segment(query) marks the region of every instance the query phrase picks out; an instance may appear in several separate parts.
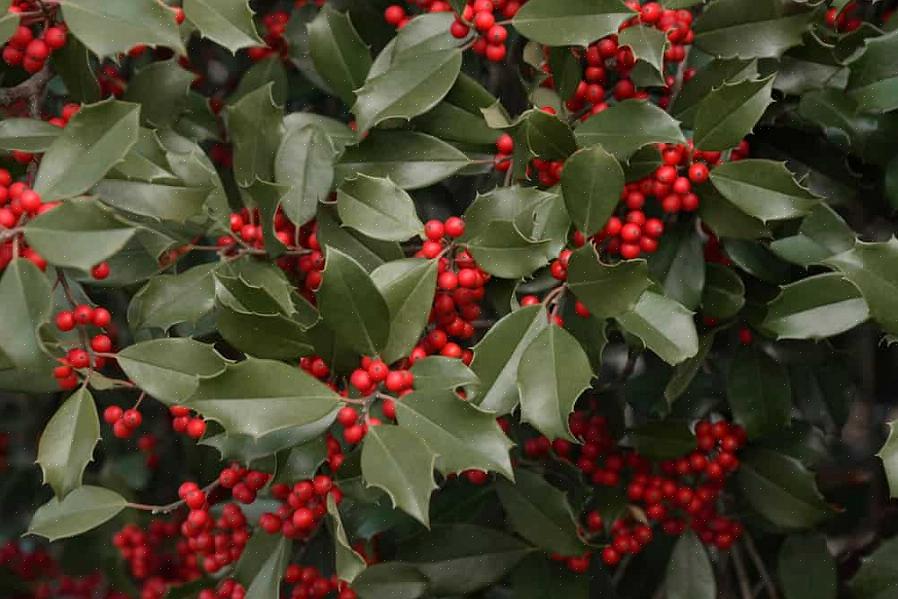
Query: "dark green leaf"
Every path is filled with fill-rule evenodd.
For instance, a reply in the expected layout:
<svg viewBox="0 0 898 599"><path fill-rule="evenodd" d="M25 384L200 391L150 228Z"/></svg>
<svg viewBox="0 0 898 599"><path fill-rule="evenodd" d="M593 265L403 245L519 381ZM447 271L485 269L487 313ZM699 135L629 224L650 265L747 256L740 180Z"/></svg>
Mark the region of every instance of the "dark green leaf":
<svg viewBox="0 0 898 599"><path fill-rule="evenodd" d="M590 582L589 576L580 575L571 571L562 563L554 561L543 555L533 554L520 563L516 569L512 572L511 581L515 599L551 599L562 596L566 599L588 599Z"/></svg>
<svg viewBox="0 0 898 599"><path fill-rule="evenodd" d="M716 263L707 263L706 268L706 280L701 299L702 315L717 319L728 319L734 317L741 310L745 303L745 286L742 280L733 269Z"/></svg>
<svg viewBox="0 0 898 599"><path fill-rule="evenodd" d="M429 356L414 363L411 370L415 377L414 387L418 390L454 390L460 387L465 387L479 384L479 379L476 374L465 365L461 360L440 356Z"/></svg>
<svg viewBox="0 0 898 599"><path fill-rule="evenodd" d="M521 34L530 39L551 46L561 46L566 45L585 46L607 35L617 33L619 26L634 14L619 0L568 0L561 2L554 0L531 0L517 12L512 23Z"/></svg>
<svg viewBox="0 0 898 599"><path fill-rule="evenodd" d="M340 517L340 514L332 494L327 495L327 509L331 519L336 557L335 564L336 573L339 579L351 583L354 579L366 569L366 562L351 546Z"/></svg>
<svg viewBox="0 0 898 599"><path fill-rule="evenodd" d="M568 287L589 309L592 314L599 318L615 317L632 309L644 292L651 284L648 274L647 263L643 260L631 260L609 265L600 262L590 243L583 248L574 252L570 259L568 269Z"/></svg>
<svg viewBox="0 0 898 599"><path fill-rule="evenodd" d="M309 49L317 72L347 105L352 105L355 100L354 91L362 87L372 63L368 48L353 26L349 14L337 12L327 3L308 26Z"/></svg>
<svg viewBox="0 0 898 599"><path fill-rule="evenodd" d="M768 304L762 327L776 335L777 339L821 339L837 335L851 329L867 320L869 316L869 310L863 296L856 286L839 273L828 273L810 277L782 287L780 295Z"/></svg>
<svg viewBox="0 0 898 599"><path fill-rule="evenodd" d="M742 0L716 0L707 7L696 20L693 28L695 32L695 45L706 53L723 58L777 58L789 48L802 43L802 35L807 29L813 13L804 7L781 0L761 0L753 3Z"/></svg>
<svg viewBox="0 0 898 599"><path fill-rule="evenodd" d="M711 179L714 185L723 196L747 214L764 222L794 218L807 214L819 201L816 196L797 183L783 163L758 159L749 159L722 164L711 171Z"/></svg>
<svg viewBox="0 0 898 599"><path fill-rule="evenodd" d="M104 203L120 210L159 221L169 221L181 223L202 215L209 192L209 189L163 185L134 181L105 179L96 186L96 193Z"/></svg>
<svg viewBox="0 0 898 599"><path fill-rule="evenodd" d="M66 0L62 7L64 19L72 34L102 59L120 53L125 53L137 45L165 46L170 48L180 55L186 54L175 19L174 12L166 6L153 0L135 0L127 2L107 2L103 0Z"/></svg>
<svg viewBox="0 0 898 599"><path fill-rule="evenodd" d="M361 599L417 599L423 595L428 585L428 579L416 568L412 565L394 561L392 562L384 562L370 566L353 581L352 588Z"/></svg>
<svg viewBox="0 0 898 599"><path fill-rule="evenodd" d="M599 144L576 152L565 163L561 181L565 204L572 221L579 231L588 236L601 230L618 205L624 184L624 172L617 160Z"/></svg>
<svg viewBox="0 0 898 599"><path fill-rule="evenodd" d="M176 324L185 323L196 324L200 319L211 311L214 305L214 284L212 274L217 265L211 263L197 266L177 275L161 275L154 277L132 298L128 313L129 322L133 328L155 327L167 330Z"/></svg>
<svg viewBox="0 0 898 599"><path fill-rule="evenodd" d="M275 220L281 200L288 192L288 186L257 179L245 189L258 210L264 245L265 250L269 256L278 257L286 250L285 244L277 237L275 227Z"/></svg>
<svg viewBox="0 0 898 599"><path fill-rule="evenodd" d="M838 582L835 561L830 553L824 536L819 534L790 535L780 548L778 559L778 571L785 599L836 599Z"/></svg>
<svg viewBox="0 0 898 599"><path fill-rule="evenodd" d="M704 150L725 150L736 146L747 134L751 132L768 106L772 102L771 95L774 77L770 76L764 79L744 81L732 84L726 83L705 97L698 106L695 121L694 141L696 148Z"/></svg>
<svg viewBox="0 0 898 599"><path fill-rule="evenodd" d="M669 364L675 365L695 355L698 350L698 339L692 312L677 302L663 295L646 290L631 309L614 317L625 331L640 338L648 348Z"/></svg>
<svg viewBox="0 0 898 599"><path fill-rule="evenodd" d="M386 242L374 239L352 230L341 226L336 217L335 211L328 208L320 207L317 217L319 243L327 253L327 248L335 248L355 259L368 272L372 271L383 263L404 258L404 253L397 242Z"/></svg>
<svg viewBox="0 0 898 599"><path fill-rule="evenodd" d="M196 26L202 36L222 45L233 53L240 49L265 44L258 36L252 19L253 13L250 8L247 0L184 0L183 7L187 19Z"/></svg>
<svg viewBox="0 0 898 599"><path fill-rule="evenodd" d="M642 100L625 100L591 117L575 130L576 137L581 146L600 145L606 150L621 160L626 160L639 149L650 144L661 143L684 143L684 138L677 121L666 112L650 102Z"/></svg>
<svg viewBox="0 0 898 599"><path fill-rule="evenodd" d="M665 586L668 599L714 599L717 595L717 587L714 572L706 550L702 544L692 531L689 531L678 540L668 565Z"/></svg>
<svg viewBox="0 0 898 599"><path fill-rule="evenodd" d="M93 103L100 100L100 90L91 61L91 54L83 44L72 36L67 41L66 45L52 54L52 62L55 72L59 75L65 86L71 101L81 103Z"/></svg>
<svg viewBox="0 0 898 599"><path fill-rule="evenodd" d="M725 82L733 83L756 78L758 74L757 67L757 61L753 60L727 59L729 60L714 60L696 71L695 76L685 83L673 102L671 109L671 114L683 121L684 125L691 127L698 107L702 100L714 89L719 87Z"/></svg>
<svg viewBox="0 0 898 599"><path fill-rule="evenodd" d="M743 347L734 355L728 375L727 396L735 421L744 427L750 438L760 437L777 431L788 425L792 406L790 382L786 372L780 364L761 350L751 347Z"/></svg>
<svg viewBox="0 0 898 599"><path fill-rule="evenodd" d="M686 392L695 377L702 368L714 342L714 331L702 335L699 341L699 348L696 355L682 362L676 366L670 379L664 389L664 397L670 405L683 394Z"/></svg>
<svg viewBox="0 0 898 599"><path fill-rule="evenodd" d="M550 240L534 240L526 236L514 223L505 221L494 221L477 234L468 238L466 244L480 268L497 277L515 279L531 275L534 271L548 263L550 255L549 248Z"/></svg>
<svg viewBox="0 0 898 599"><path fill-rule="evenodd" d="M682 304L693 311L700 303L705 282L705 268L703 254L703 241L692 224L668 229L665 233L665 241L648 262L649 270L653 278L661 284L666 296Z"/></svg>
<svg viewBox="0 0 898 599"><path fill-rule="evenodd" d="M737 239L725 239L724 244L726 254L738 268L765 282L780 284L790 280L791 269L788 264L780 260L763 244L747 240Z"/></svg>
<svg viewBox="0 0 898 599"><path fill-rule="evenodd" d="M43 472L44 483L50 485L58 498L64 498L72 491L81 486L82 475L86 467L93 457L94 447L100 439L100 426L94 399L88 390L82 387L67 399L57 410L46 426L40 438L37 456L37 461Z"/></svg>
<svg viewBox="0 0 898 599"><path fill-rule="evenodd" d="M770 244L771 250L783 259L804 267L820 263L833 256L851 250L856 242L856 235L840 216L826 204L820 203L805 217L796 235L776 240Z"/></svg>
<svg viewBox="0 0 898 599"><path fill-rule="evenodd" d="M665 460L677 458L686 455L696 447L696 440L687 423L683 421L668 420L651 422L631 430L627 431L627 438L630 444L642 454L652 459Z"/></svg>
<svg viewBox="0 0 898 599"><path fill-rule="evenodd" d="M114 517L127 506L126 500L115 492L97 486L81 486L70 493L61 501L55 497L37 509L33 516L27 533L44 537L51 541L71 537L95 528Z"/></svg>
<svg viewBox="0 0 898 599"><path fill-rule="evenodd" d="M474 114L448 101L443 101L426 113L416 118L413 122L416 129L430 134L443 140L468 144L487 145L493 144L499 135L498 131L489 127L480 113Z"/></svg>
<svg viewBox="0 0 898 599"><path fill-rule="evenodd" d="M249 93L227 109L228 128L234 145L234 174L238 184L245 187L251 185L257 178L266 181L272 181L274 173L273 162L280 143L282 112L275 104L272 96L273 84L268 84Z"/></svg>
<svg viewBox="0 0 898 599"><path fill-rule="evenodd" d="M438 267L437 260L407 259L387 263L374 270L371 274L371 278L386 301L390 315L390 331L387 344L380 355L388 364L408 355L418 341L427 324L435 293Z"/></svg>
<svg viewBox="0 0 898 599"><path fill-rule="evenodd" d="M165 61L153 62L136 72L130 80L123 99L141 105L141 121L150 126L162 127L173 125L186 105L188 91L196 75L180 66L175 59Z"/></svg>
<svg viewBox="0 0 898 599"><path fill-rule="evenodd" d="M765 224L757 218L750 216L725 198L711 185L702 185L697 191L701 200L698 213L704 223L720 238L725 237L750 240L766 238L771 236Z"/></svg>
<svg viewBox="0 0 898 599"><path fill-rule="evenodd" d="M851 596L863 599L890 599L894 594L895 582L898 577L898 569L896 565L898 557L898 539L893 538L885 541L868 556L863 558L860 568L850 582Z"/></svg>
<svg viewBox="0 0 898 599"><path fill-rule="evenodd" d="M664 53L667 42L667 37L664 32L651 26L637 25L626 28L619 33L618 40L619 45L629 47L638 62L631 73L631 77L638 86L665 86L664 75Z"/></svg>
<svg viewBox="0 0 898 599"><path fill-rule="evenodd" d="M355 178L344 181L337 192L337 210L343 224L373 238L388 241L404 241L423 232L423 224L417 216L414 203L409 195L390 179L374 177L359 173Z"/></svg>
<svg viewBox="0 0 898 599"><path fill-rule="evenodd" d="M858 242L854 248L825 260L825 264L838 270L861 291L869 307L871 315L886 332L894 334L898 333L898 312L893 304L898 298L898 240L893 238L886 242L874 243Z"/></svg>
<svg viewBox="0 0 898 599"><path fill-rule="evenodd" d="M195 391L200 379L214 377L223 373L227 363L211 346L186 338L164 338L137 343L121 350L117 355L117 362L128 377L140 388L159 400L169 404L176 404L186 401Z"/></svg>
<svg viewBox="0 0 898 599"><path fill-rule="evenodd" d="M858 110L865 112L886 112L898 108L898 58L898 30L879 36L866 39L864 51L859 58L851 63L847 90L849 95L858 102Z"/></svg>
<svg viewBox="0 0 898 599"><path fill-rule="evenodd" d="M244 550L233 574L234 578L240 582L246 590L246 599L270 599L279 596L281 578L289 562L292 543L287 537L278 534L272 535L268 534L263 531L257 531L251 537Z"/></svg>
<svg viewBox="0 0 898 599"><path fill-rule="evenodd" d="M43 121L29 118L10 118L0 122L0 149L7 150L16 150L34 153L46 151L61 134L63 129Z"/></svg>

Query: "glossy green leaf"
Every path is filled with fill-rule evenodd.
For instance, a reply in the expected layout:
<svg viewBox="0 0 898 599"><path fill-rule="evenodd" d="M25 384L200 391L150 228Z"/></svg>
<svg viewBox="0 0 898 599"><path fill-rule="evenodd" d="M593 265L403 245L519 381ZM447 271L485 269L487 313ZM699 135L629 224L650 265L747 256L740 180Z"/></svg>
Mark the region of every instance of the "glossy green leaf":
<svg viewBox="0 0 898 599"><path fill-rule="evenodd" d="M743 212L740 208L726 199L711 185L704 185L696 190L700 198L698 213L705 225L719 238L725 237L751 240L769 238L771 234L764 223L760 220Z"/></svg>
<svg viewBox="0 0 898 599"><path fill-rule="evenodd" d="M418 437L401 426L381 425L369 428L364 440L361 458L362 475L367 485L383 489L390 497L394 506L409 514L424 525L429 527L429 516L430 496L437 487L433 477L433 473L437 455Z"/></svg>
<svg viewBox="0 0 898 599"><path fill-rule="evenodd" d="M632 309L651 283L646 262L642 260L623 261L614 265L607 265L600 262L594 249L588 244L583 248L574 252L569 262L568 271L568 287L589 309L592 314L599 318L615 317Z"/></svg>
<svg viewBox="0 0 898 599"><path fill-rule="evenodd" d="M511 525L515 531L534 545L550 552L568 556L580 555L586 547L577 534L577 525L565 493L549 484L541 475L528 470L517 470L514 484L501 480L497 482L497 493Z"/></svg>
<svg viewBox="0 0 898 599"><path fill-rule="evenodd" d="M773 75L764 79L744 81L730 84L726 83L706 96L698 106L695 118L694 139L696 148L704 150L724 150L734 147L748 134L752 131L767 107L772 102L771 93L774 80Z"/></svg>
<svg viewBox="0 0 898 599"><path fill-rule="evenodd" d="M169 404L181 403L191 396L196 389L200 379L212 377L222 374L225 370L227 362L211 346L186 338L163 338L138 343L125 348L117 353L117 362L124 372L138 387L157 399Z"/></svg>
<svg viewBox="0 0 898 599"><path fill-rule="evenodd" d="M284 117L283 125L288 134L294 129L298 129L308 126L314 126L326 135L335 149L340 151L351 145L355 145L358 141L356 133L343 122L329 117L309 112L293 112Z"/></svg>
<svg viewBox="0 0 898 599"><path fill-rule="evenodd" d="M893 238L886 242L872 243L859 242L853 249L836 255L825 260L825 264L838 270L861 291L869 307L871 316L887 333L898 334L898 313L895 309L894 303L898 297L898 240Z"/></svg>
<svg viewBox="0 0 898 599"><path fill-rule="evenodd" d="M701 313L705 316L717 319L728 319L734 317L742 308L745 304L745 286L742 280L734 270L721 264L709 263L706 266L706 280L701 299Z"/></svg>
<svg viewBox="0 0 898 599"><path fill-rule="evenodd" d="M798 183L783 163L759 159L750 159L723 164L711 171L711 181L721 194L745 213L762 221L780 220L794 218L807 214L820 201L817 197Z"/></svg>
<svg viewBox="0 0 898 599"><path fill-rule="evenodd" d="M898 434L896 434L896 427L895 422L888 422L889 434L885 442L876 455L882 462L889 488L891 498L898 496Z"/></svg>
<svg viewBox="0 0 898 599"><path fill-rule="evenodd" d="M372 62L368 48L353 26L348 13L340 13L329 5L325 5L308 27L310 53L317 72L347 105L352 105L355 100L354 91L362 87Z"/></svg>
<svg viewBox="0 0 898 599"><path fill-rule="evenodd" d="M349 228L342 227L336 216L336 210L319 206L317 217L319 243L327 254L328 248L335 248L348 255L358 262L368 273L386 262L402 259L405 255L398 243L381 241L371 238Z"/></svg>
<svg viewBox="0 0 898 599"><path fill-rule="evenodd" d="M51 59L54 70L64 83L71 101L81 103L94 103L101 99L99 85L94 72L91 60L92 54L80 41L72 36L67 41L66 45L53 53Z"/></svg>
<svg viewBox="0 0 898 599"><path fill-rule="evenodd" d="M813 12L783 0L764 0L753 2L742 0L717 0L708 5L694 23L695 45L704 52L722 58L778 58L788 48L802 44L802 34L808 29Z"/></svg>
<svg viewBox="0 0 898 599"><path fill-rule="evenodd" d="M617 160L599 144L574 153L565 163L561 181L565 204L572 221L579 231L588 236L601 230L618 205L624 184L624 172Z"/></svg>
<svg viewBox="0 0 898 599"><path fill-rule="evenodd" d="M469 144L486 145L493 144L499 135L498 131L489 127L480 113L475 114L445 100L429 111L414 119L413 123L416 129L446 141Z"/></svg>
<svg viewBox="0 0 898 599"><path fill-rule="evenodd" d="M7 150L15 150L33 153L45 152L62 133L63 129L41 120L28 118L11 118L0 121L0 149Z"/></svg>
<svg viewBox="0 0 898 599"><path fill-rule="evenodd" d="M618 42L620 46L628 47L638 62L631 73L631 77L638 86L661 86L665 85L664 76L664 53L667 42L666 34L662 31L651 26L637 25L626 28L618 34Z"/></svg>
<svg viewBox="0 0 898 599"><path fill-rule="evenodd" d="M430 356L416 361L412 366L411 371L415 377L414 387L418 390L454 390L460 387L464 387L479 384L479 377L460 360L441 356Z"/></svg>
<svg viewBox="0 0 898 599"><path fill-rule="evenodd" d="M159 275L153 278L133 296L128 312L128 320L132 327L137 328L154 327L166 330L179 323L196 324L202 317L211 312L214 306L214 289L213 272L217 265L212 263L194 267L182 273L174 275Z"/></svg>
<svg viewBox="0 0 898 599"><path fill-rule="evenodd" d="M400 562L391 561L372 565L359 575L353 582L352 588L361 599L417 599L423 595L428 585L428 580L418 569L411 565Z"/></svg>
<svg viewBox="0 0 898 599"><path fill-rule="evenodd" d="M703 254L704 243L692 225L668 228L665 232L665 241L651 257L648 262L649 271L654 279L662 285L666 296L693 310L700 304L706 276Z"/></svg>
<svg viewBox="0 0 898 599"><path fill-rule="evenodd" d="M496 422L494 414L482 411L461 399L453 391L445 390L431 391L417 391L404 397L396 403L397 416L399 425L423 440L438 457L436 467L443 474L459 473L471 469L498 472L509 479L513 478L509 454L512 443L505 435Z"/></svg>
<svg viewBox="0 0 898 599"><path fill-rule="evenodd" d="M667 567L667 574L665 580L665 586L668 599L714 599L717 595L717 587L715 575L706 549L692 531L688 531L677 541Z"/></svg>
<svg viewBox="0 0 898 599"><path fill-rule="evenodd" d="M792 407L790 382L785 369L775 360L759 349L752 347L743 347L734 354L728 375L727 390L727 397L736 422L744 427L750 438L760 437L777 431L788 425Z"/></svg>
<svg viewBox="0 0 898 599"><path fill-rule="evenodd" d="M734 83L758 78L757 60L725 59L716 59L697 69L695 76L685 82L679 93L673 101L671 108L671 114L682 121L685 126L692 126L696 111L702 100L714 89L719 87L726 82Z"/></svg>
<svg viewBox="0 0 898 599"><path fill-rule="evenodd" d="M550 114L540 109L532 109L522 114L515 130L516 143L528 150L532 156L537 156L547 160L563 160L576 151L577 145L573 132L567 122L555 115ZM517 161L519 153L517 148L513 158Z"/></svg>
<svg viewBox="0 0 898 599"><path fill-rule="evenodd" d="M617 33L619 26L633 15L633 12L618 0L568 0L561 2L554 0L530 0L527 4L523 5L512 20L512 24L521 34L530 39L551 46L573 45L585 46L607 35Z"/></svg>
<svg viewBox="0 0 898 599"><path fill-rule="evenodd" d="M779 551L778 560L778 571L785 599L836 599L838 586L836 563L827 546L825 536L818 534L806 534L804 535L792 535L786 538Z"/></svg>
<svg viewBox="0 0 898 599"><path fill-rule="evenodd" d="M880 36L866 39L863 52L858 59L851 63L847 92L858 104L858 110L866 112L886 112L898 108L896 97L898 89L898 31L893 31Z"/></svg>
<svg viewBox="0 0 898 599"><path fill-rule="evenodd" d="M629 430L626 437L629 443L641 453L651 459L666 460L682 457L695 449L696 440L687 423L683 421L666 420L650 422Z"/></svg>
<svg viewBox="0 0 898 599"><path fill-rule="evenodd" d="M896 565L898 557L898 540L893 538L886 540L869 555L862 559L860 568L851 580L849 584L851 596L866 599L890 599L894 594L895 582L898 577L898 569Z"/></svg>
<svg viewBox="0 0 898 599"><path fill-rule="evenodd" d="M856 234L834 210L825 203L819 203L803 220L796 235L775 240L770 245L770 249L779 257L790 262L805 267L821 263L832 256L851 250L857 241Z"/></svg>
<svg viewBox="0 0 898 599"><path fill-rule="evenodd" d="M249 6L247 0L184 0L183 7L187 19L196 26L202 36L213 41L235 53L240 49L264 44L257 32L253 20L253 13Z"/></svg>
<svg viewBox="0 0 898 599"><path fill-rule="evenodd" d="M44 429L38 447L37 461L43 472L44 483L51 485L57 498L64 498L72 491L81 486L82 475L89 462L93 460L93 452L96 444L100 439L100 428L98 416L93 397L87 389L82 387L69 397L57 410Z"/></svg>
<svg viewBox="0 0 898 599"><path fill-rule="evenodd" d="M175 19L174 12L166 6L153 0L135 0L127 2L107 2L103 0L65 0L62 6L64 20L73 35L102 59L120 53L125 53L136 45L165 46L182 55L186 53Z"/></svg>
<svg viewBox="0 0 898 599"><path fill-rule="evenodd" d="M327 509L332 524L335 550L335 570L339 579L350 583L354 581L357 576L363 572L366 567L366 562L351 546L343 525L333 494L328 494L327 499Z"/></svg>
<svg viewBox="0 0 898 599"><path fill-rule="evenodd" d="M518 386L518 373L523 355L530 345L548 325L546 311L542 305L522 308L502 318L493 326L473 349L474 353L471 369L479 378L481 383L475 401L482 409L501 414L511 413L520 400L520 392Z"/></svg>
<svg viewBox="0 0 898 599"><path fill-rule="evenodd" d="M280 257L286 249L285 245L278 237L276 233L275 221L282 198L289 192L288 186L257 179L245 189L258 211L265 251L271 257Z"/></svg>
<svg viewBox="0 0 898 599"><path fill-rule="evenodd" d="M438 267L437 260L407 259L387 263L374 270L371 274L372 280L386 301L390 315L390 331L387 344L380 355L388 364L408 355L418 341L427 324L435 293Z"/></svg>
<svg viewBox="0 0 898 599"><path fill-rule="evenodd" d="M543 329L530 343L520 358L517 375L521 406L521 420L532 425L549 439L562 438L575 441L568 427L568 419L580 394L589 387L593 374L589 359L577 339L561 327L550 326Z"/></svg>
<svg viewBox="0 0 898 599"><path fill-rule="evenodd" d="M228 129L234 145L234 174L238 184L245 187L251 185L257 178L266 181L272 181L274 173L273 161L280 145L282 110L275 105L272 94L273 84L268 84L249 93L227 109Z"/></svg>
<svg viewBox="0 0 898 599"><path fill-rule="evenodd" d="M548 263L550 258L550 240L534 240L526 236L513 222L501 221L494 221L477 234L467 239L466 245L477 262L479 267L491 274L503 278L516 279L531 275L534 271Z"/></svg>
<svg viewBox="0 0 898 599"><path fill-rule="evenodd" d="M763 281L776 284L782 284L791 279L791 269L789 265L781 260L763 244L752 241L740 239L725 239L724 246L726 254L738 268Z"/></svg>
<svg viewBox="0 0 898 599"><path fill-rule="evenodd" d="M125 101L137 103L141 106L141 121L149 126L161 127L173 125L186 105L188 92L196 75L182 67L175 59L151 63L136 72L129 81L127 89L123 97Z"/></svg>
<svg viewBox="0 0 898 599"><path fill-rule="evenodd" d="M778 339L821 339L837 335L851 329L867 320L869 316L869 310L863 296L856 286L839 273L827 273L806 278L782 287L780 295L768 304L762 327L774 333Z"/></svg>
<svg viewBox="0 0 898 599"><path fill-rule="evenodd" d="M680 363L675 367L672 375L664 389L664 397L670 405L686 392L698 373L703 367L714 342L715 335L713 331L704 334L699 340L699 348L696 355Z"/></svg>
<svg viewBox="0 0 898 599"><path fill-rule="evenodd" d="M625 100L591 117L575 130L575 134L579 144L585 146L600 145L620 160L626 160L642 147L657 143L684 143L684 138L677 121L665 111L648 101L638 100Z"/></svg>
<svg viewBox="0 0 898 599"><path fill-rule="evenodd" d="M114 517L127 506L126 500L118 494L110 490L94 486L81 486L70 493L62 500L55 497L37 509L32 518L27 534L42 536L52 542L64 538L72 537L97 527Z"/></svg>
<svg viewBox="0 0 898 599"><path fill-rule="evenodd" d="M344 181L337 191L337 208L340 218L344 225L351 227L368 236L386 241L404 241L423 232L423 224L417 216L414 203L410 196L395 183L389 179L369 176L365 174L358 174L355 178Z"/></svg>
<svg viewBox="0 0 898 599"><path fill-rule="evenodd" d="M173 186L133 181L106 179L98 184L95 189L99 199L108 205L128 213L153 219L159 221L169 221L180 223L202 215L209 192L208 189L192 187Z"/></svg>
<svg viewBox="0 0 898 599"><path fill-rule="evenodd" d="M641 296L632 309L615 316L619 324L628 332L640 338L648 348L669 364L675 365L695 355L698 350L698 338L693 318L693 313L677 302L663 295L648 291Z"/></svg>
<svg viewBox="0 0 898 599"><path fill-rule="evenodd" d="M241 583L246 590L246 597L256 599L267 599L277 597L279 593L281 579L289 561L292 542L283 535L270 535L262 531L257 531L250 538L244 549L233 573L233 577Z"/></svg>
<svg viewBox="0 0 898 599"><path fill-rule="evenodd" d="M42 159L34 187L44 201L70 197L84 193L100 180L117 162L121 161L139 138L139 105L112 100L108 100L96 104L85 106L72 118L62 133L51 145Z"/></svg>

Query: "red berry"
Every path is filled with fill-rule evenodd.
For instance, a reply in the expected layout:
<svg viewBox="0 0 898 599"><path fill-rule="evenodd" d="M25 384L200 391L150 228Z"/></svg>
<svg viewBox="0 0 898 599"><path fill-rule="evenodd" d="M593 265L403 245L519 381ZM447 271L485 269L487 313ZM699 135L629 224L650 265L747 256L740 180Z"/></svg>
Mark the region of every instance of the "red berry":
<svg viewBox="0 0 898 599"><path fill-rule="evenodd" d="M512 137L506 133L502 133L496 141L496 147L498 151L502 154L509 155L514 151L514 141Z"/></svg>
<svg viewBox="0 0 898 599"><path fill-rule="evenodd" d="M188 436L194 439L200 439L205 434L206 428L206 422L201 418L193 418L187 423L186 432Z"/></svg>
<svg viewBox="0 0 898 599"><path fill-rule="evenodd" d="M69 311L61 311L56 316L55 320L57 328L61 331L65 332L70 331L74 328L75 324L73 313Z"/></svg>
<svg viewBox="0 0 898 599"><path fill-rule="evenodd" d="M345 428L354 425L358 419L358 414L354 408L346 406L340 409L337 414L337 420L339 424Z"/></svg>
<svg viewBox="0 0 898 599"><path fill-rule="evenodd" d="M44 40L40 39L33 39L28 45L25 50L26 58L30 58L34 60L43 62L50 55L50 48Z"/></svg>
<svg viewBox="0 0 898 599"><path fill-rule="evenodd" d="M436 241L441 240L445 233L443 224L440 220L433 219L425 223L424 229L425 235L429 240Z"/></svg>
<svg viewBox="0 0 898 599"><path fill-rule="evenodd" d="M364 393L368 392L372 385L372 381L367 371L361 369L357 369L350 375L350 384L358 390Z"/></svg>
<svg viewBox="0 0 898 599"><path fill-rule="evenodd" d="M86 325L90 323L93 315L93 310L89 305L82 304L75 307L73 311L73 316L76 323L80 325Z"/></svg>
<svg viewBox="0 0 898 599"><path fill-rule="evenodd" d="M136 409L132 408L127 410L123 413L122 420L129 429L135 429L139 428L142 422L142 414Z"/></svg>
<svg viewBox="0 0 898 599"><path fill-rule="evenodd" d="M698 184L704 183L709 177L709 171L707 166L702 163L694 163L689 167L688 176L691 181Z"/></svg>
<svg viewBox="0 0 898 599"><path fill-rule="evenodd" d="M465 224L461 218L453 216L447 219L444 224L446 236L457 238L464 234Z"/></svg>
<svg viewBox="0 0 898 599"><path fill-rule="evenodd" d="M104 261L96 265L92 268L91 273L92 277L96 280L101 280L105 279L109 276L110 272L110 268L108 263Z"/></svg>
<svg viewBox="0 0 898 599"><path fill-rule="evenodd" d="M62 27L49 27L44 34L44 38L48 46L54 50L62 48L66 44L67 38L67 33Z"/></svg>
<svg viewBox="0 0 898 599"><path fill-rule="evenodd" d="M389 25L398 26L406 16L405 9L399 5L391 5L385 10L384 15L385 20Z"/></svg>
<svg viewBox="0 0 898 599"><path fill-rule="evenodd" d="M111 313L106 309L101 307L93 308L91 320L94 325L101 328L104 328L110 324L111 320Z"/></svg>
<svg viewBox="0 0 898 599"><path fill-rule="evenodd" d="M103 414L103 418L106 423L112 425L122 419L123 411L121 407L115 405L111 405L104 410Z"/></svg>

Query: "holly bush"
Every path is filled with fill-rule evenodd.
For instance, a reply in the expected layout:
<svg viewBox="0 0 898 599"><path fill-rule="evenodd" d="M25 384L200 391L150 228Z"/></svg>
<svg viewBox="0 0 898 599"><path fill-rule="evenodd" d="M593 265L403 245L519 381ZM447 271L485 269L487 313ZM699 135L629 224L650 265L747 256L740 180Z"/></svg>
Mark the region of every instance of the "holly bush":
<svg viewBox="0 0 898 599"><path fill-rule="evenodd" d="M898 264L898 20L894 1L640 0L182 0L3 0L0 119L0 450L0 596L17 598L266 599L566 598L877 598L896 597L898 548L889 482L898 494L898 442L886 434L898 360Z"/></svg>

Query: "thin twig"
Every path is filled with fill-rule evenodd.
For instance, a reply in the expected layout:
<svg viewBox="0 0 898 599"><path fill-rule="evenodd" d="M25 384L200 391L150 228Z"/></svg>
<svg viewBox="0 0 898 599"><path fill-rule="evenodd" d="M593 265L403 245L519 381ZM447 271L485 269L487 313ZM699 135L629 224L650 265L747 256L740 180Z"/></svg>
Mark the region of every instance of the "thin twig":
<svg viewBox="0 0 898 599"><path fill-rule="evenodd" d="M143 511L147 511L153 514L167 514L176 510L186 504L186 500L182 499L165 505L156 505L136 503L128 503L127 507ZM215 480L201 490L207 495L219 485L219 481Z"/></svg>
<svg viewBox="0 0 898 599"><path fill-rule="evenodd" d="M753 596L750 585L742 554L738 545L733 545L731 552L736 572L741 599L751 599Z"/></svg>
<svg viewBox="0 0 898 599"><path fill-rule="evenodd" d="M779 597L776 586L768 572L763 560L758 552L753 540L750 534L747 532L741 537L747 552L758 572L767 590L769 599L778 599Z"/></svg>

